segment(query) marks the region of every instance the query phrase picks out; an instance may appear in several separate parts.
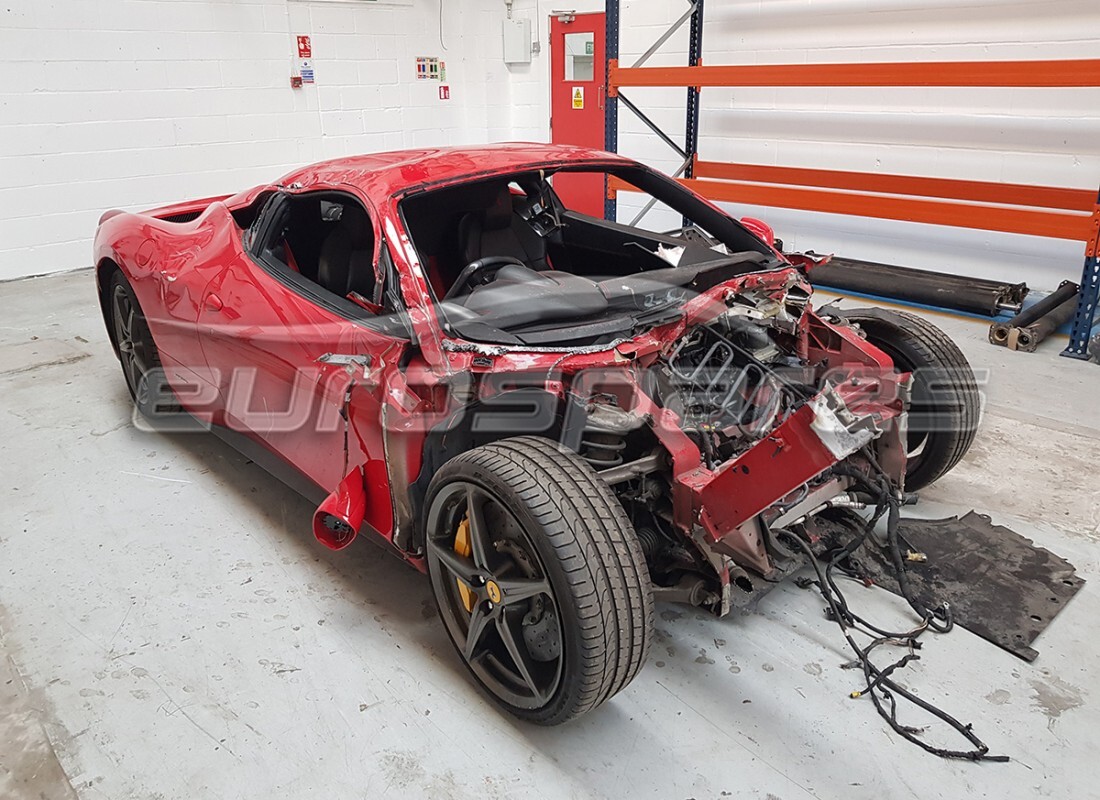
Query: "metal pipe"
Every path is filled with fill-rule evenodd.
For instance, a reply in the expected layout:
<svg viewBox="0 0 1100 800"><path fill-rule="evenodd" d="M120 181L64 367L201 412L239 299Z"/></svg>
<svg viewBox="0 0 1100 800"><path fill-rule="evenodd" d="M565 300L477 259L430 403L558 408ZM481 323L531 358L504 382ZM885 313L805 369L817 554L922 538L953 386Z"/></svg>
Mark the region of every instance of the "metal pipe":
<svg viewBox="0 0 1100 800"><path fill-rule="evenodd" d="M1040 318L1030 328L1031 332L1032 347L1036 346L1060 328L1072 318L1077 308L1078 296L1076 295L1057 308Z"/></svg>
<svg viewBox="0 0 1100 800"><path fill-rule="evenodd" d="M653 454L612 468L602 470L597 473L602 480L609 485L615 485L643 475L659 471L662 467L662 458L660 453Z"/></svg>
<svg viewBox="0 0 1100 800"><path fill-rule="evenodd" d="M1009 327L1023 328L1030 325L1051 311L1057 308L1068 299L1075 296L1079 290L1079 286L1071 281L1063 281L1057 290L1023 311L1004 324Z"/></svg>
<svg viewBox="0 0 1100 800"><path fill-rule="evenodd" d="M867 508L867 504L854 498L848 494L843 494L825 501L820 504L802 516L790 523L786 523L785 527L792 527L801 523L813 516L828 508L846 508L856 510L862 510Z"/></svg>
<svg viewBox="0 0 1100 800"><path fill-rule="evenodd" d="M1034 351L1041 342L1069 320L1077 309L1079 290L1078 285L1065 280L1056 291L1006 322L993 323L989 331L989 340L992 344L1006 347L1012 350Z"/></svg>
<svg viewBox="0 0 1100 800"><path fill-rule="evenodd" d="M994 326L997 330L991 331L991 340L996 344L1002 344L1012 350L1034 352L1038 345L1071 319L1077 309L1078 295L1074 294L1060 305L1026 327L1016 327Z"/></svg>
<svg viewBox="0 0 1100 800"><path fill-rule="evenodd" d="M1028 290L1025 284L1015 284L839 257L834 257L830 262L811 268L809 278L814 286L898 299L995 317L1002 306L1021 303Z"/></svg>

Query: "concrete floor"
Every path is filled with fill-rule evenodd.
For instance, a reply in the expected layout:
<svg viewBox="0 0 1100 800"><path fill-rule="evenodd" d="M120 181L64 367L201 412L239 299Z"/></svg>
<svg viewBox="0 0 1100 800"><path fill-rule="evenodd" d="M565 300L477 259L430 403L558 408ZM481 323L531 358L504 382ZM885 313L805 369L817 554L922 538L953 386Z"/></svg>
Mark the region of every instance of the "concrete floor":
<svg viewBox="0 0 1100 800"><path fill-rule="evenodd" d="M1036 354L1011 353L985 344L986 324L949 317L937 318L989 377L984 428L965 463L928 493L918 512L933 517L975 508L1069 559L1090 582L1035 645L1042 655L1030 666L963 630L930 640L906 681L974 727L1011 764L944 763L897 739L866 701L849 700L857 677L838 666L850 658L816 594L786 584L764 599L756 614L716 620L682 607L659 607L656 646L640 677L609 705L568 728L531 728L497 713L470 682L436 618L426 580L366 541L333 555L311 540L310 506L211 436L143 434L131 426L123 378L107 344L88 272L0 284L0 487L0 797L109 798L573 798L634 796L668 798L1098 797L1094 768L1100 761L1100 642L1094 632L1100 612L1100 420L1096 417L1100 367L1058 358L1055 342ZM852 602L886 625L907 619L896 599L878 590L852 590Z"/></svg>

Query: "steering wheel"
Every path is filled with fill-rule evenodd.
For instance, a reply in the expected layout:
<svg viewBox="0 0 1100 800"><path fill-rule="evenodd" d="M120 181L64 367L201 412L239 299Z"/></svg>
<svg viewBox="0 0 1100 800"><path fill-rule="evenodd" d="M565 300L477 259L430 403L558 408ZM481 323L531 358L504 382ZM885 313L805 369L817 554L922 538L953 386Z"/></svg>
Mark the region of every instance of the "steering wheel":
<svg viewBox="0 0 1100 800"><path fill-rule="evenodd" d="M515 265L526 267L525 263L513 257L507 256L491 256L476 260L468 264L461 272L444 297L444 302L449 301L463 294L466 289L472 287L475 278L483 278L507 265Z"/></svg>

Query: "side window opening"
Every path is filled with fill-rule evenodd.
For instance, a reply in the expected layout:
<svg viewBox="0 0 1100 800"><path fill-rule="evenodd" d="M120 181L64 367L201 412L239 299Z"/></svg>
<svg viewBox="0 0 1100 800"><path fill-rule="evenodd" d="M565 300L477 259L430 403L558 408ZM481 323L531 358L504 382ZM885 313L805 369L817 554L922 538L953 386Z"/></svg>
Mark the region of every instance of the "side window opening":
<svg viewBox="0 0 1100 800"><path fill-rule="evenodd" d="M335 194L311 194L296 196L277 194L256 220L252 251L267 262L298 275L342 300L353 302L371 313L379 313L380 287L376 278L375 255L377 250L372 220L361 204L348 196Z"/></svg>
<svg viewBox="0 0 1100 800"><path fill-rule="evenodd" d="M260 194L248 205L242 208L237 209L231 212L232 217L239 228L246 231L250 231L255 224L259 215L269 202L272 196L272 192L265 192Z"/></svg>

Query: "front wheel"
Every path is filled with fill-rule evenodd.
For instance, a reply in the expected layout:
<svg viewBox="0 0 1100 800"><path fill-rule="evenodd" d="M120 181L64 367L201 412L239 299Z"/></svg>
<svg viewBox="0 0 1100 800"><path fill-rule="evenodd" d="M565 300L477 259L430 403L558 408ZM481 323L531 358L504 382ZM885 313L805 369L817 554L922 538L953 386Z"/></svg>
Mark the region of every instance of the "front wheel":
<svg viewBox="0 0 1100 800"><path fill-rule="evenodd" d="M908 416L906 488L914 491L929 485L955 467L971 447L978 427L980 412L980 399L974 374L970 364L954 342L938 328L919 316L894 310L870 308L842 312L846 320L859 326L868 341L891 357L897 370L913 373L912 402Z"/></svg>
<svg viewBox="0 0 1100 800"><path fill-rule="evenodd" d="M516 716L543 725L561 724L596 707L625 687L644 665L651 635L653 608L652 590L642 550L631 525L615 496L583 459L549 441L533 437L507 439L462 453L445 464L434 477L427 496L426 555L434 595L447 632L470 672L495 701Z"/></svg>

